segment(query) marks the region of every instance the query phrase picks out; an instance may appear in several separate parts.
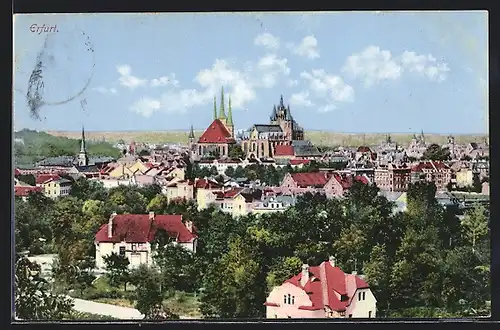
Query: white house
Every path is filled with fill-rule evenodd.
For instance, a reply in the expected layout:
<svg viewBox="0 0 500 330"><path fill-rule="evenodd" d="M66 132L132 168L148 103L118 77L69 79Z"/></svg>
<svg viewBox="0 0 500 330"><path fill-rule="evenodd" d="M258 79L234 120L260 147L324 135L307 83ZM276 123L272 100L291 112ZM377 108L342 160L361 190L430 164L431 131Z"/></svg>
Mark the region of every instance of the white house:
<svg viewBox="0 0 500 330"><path fill-rule="evenodd" d="M367 283L358 274L345 274L339 267L335 266L335 258L331 257L329 261L322 262L319 266L311 267L303 265L302 272L285 281L282 285L274 288L270 293L265 303L267 318L372 318L376 316L376 300Z"/></svg>
<svg viewBox="0 0 500 330"><path fill-rule="evenodd" d="M95 259L97 268L101 269L106 268L103 257L114 253L125 256L129 259L131 268L136 267L142 264L153 265L151 242L159 230L164 230L170 237L174 239L174 243L179 245L194 253L196 252L197 239L196 230L191 221L183 221L182 215L155 215L153 211L148 214L112 214L107 224L102 225L98 231L95 239L96 253Z"/></svg>

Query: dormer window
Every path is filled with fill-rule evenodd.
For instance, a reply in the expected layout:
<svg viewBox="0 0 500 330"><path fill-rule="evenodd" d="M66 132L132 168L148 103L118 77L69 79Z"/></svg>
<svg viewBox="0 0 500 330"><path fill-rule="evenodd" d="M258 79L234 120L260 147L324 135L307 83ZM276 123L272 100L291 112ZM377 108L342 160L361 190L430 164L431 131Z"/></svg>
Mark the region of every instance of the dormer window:
<svg viewBox="0 0 500 330"><path fill-rule="evenodd" d="M349 299L347 295L341 295L341 302L349 301L347 300Z"/></svg>

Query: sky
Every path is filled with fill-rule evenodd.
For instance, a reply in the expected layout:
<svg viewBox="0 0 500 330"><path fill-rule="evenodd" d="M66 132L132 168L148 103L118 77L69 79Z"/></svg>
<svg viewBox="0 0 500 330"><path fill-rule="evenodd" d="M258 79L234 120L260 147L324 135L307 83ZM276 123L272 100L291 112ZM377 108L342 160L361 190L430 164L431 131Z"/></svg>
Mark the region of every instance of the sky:
<svg viewBox="0 0 500 330"><path fill-rule="evenodd" d="M214 96L219 107L221 86L225 88L225 103L231 97L235 130L248 129L254 124L267 124L274 104L278 104L282 94L296 121L305 129L341 132L421 132L448 134L482 134L488 131L488 20L486 11L464 12L360 12L230 13L92 14L24 14L14 16L14 129L77 131L84 125L86 131L146 131L187 130L191 125L198 130L205 129L212 120ZM42 103L38 119L31 117L26 95L33 95L35 88L29 84L38 60L42 63L39 86Z"/></svg>

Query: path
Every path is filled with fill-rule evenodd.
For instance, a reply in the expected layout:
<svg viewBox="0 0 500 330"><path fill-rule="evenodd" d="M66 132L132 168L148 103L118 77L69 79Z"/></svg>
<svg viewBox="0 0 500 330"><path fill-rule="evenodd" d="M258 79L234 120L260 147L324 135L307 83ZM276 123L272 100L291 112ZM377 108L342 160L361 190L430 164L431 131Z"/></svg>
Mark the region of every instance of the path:
<svg viewBox="0 0 500 330"><path fill-rule="evenodd" d="M84 313L89 313L91 314L109 316L117 319L128 320L139 320L144 318L144 315L142 314L136 309L128 307L123 307L110 304L101 303L85 300L75 298L71 298L74 302L74 310ZM180 316L180 319L193 319L193 317L185 316Z"/></svg>

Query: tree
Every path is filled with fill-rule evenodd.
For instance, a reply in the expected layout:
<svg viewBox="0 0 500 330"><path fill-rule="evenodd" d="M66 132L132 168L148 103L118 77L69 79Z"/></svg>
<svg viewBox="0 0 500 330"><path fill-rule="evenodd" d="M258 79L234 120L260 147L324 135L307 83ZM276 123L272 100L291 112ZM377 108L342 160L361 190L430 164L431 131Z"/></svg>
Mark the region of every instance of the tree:
<svg viewBox="0 0 500 330"><path fill-rule="evenodd" d="M192 253L181 246L170 243L165 245L156 247L154 256L155 264L159 267L161 276L162 287L168 290L175 290L193 292L195 288L196 283L199 279L194 268L188 267L194 263L194 256Z"/></svg>
<svg viewBox="0 0 500 330"><path fill-rule="evenodd" d="M150 155L150 151L146 149L143 149L137 154L141 157L145 157Z"/></svg>
<svg viewBox="0 0 500 330"><path fill-rule="evenodd" d="M235 169L231 166L229 167L225 170L224 174L229 177L234 177L234 175Z"/></svg>
<svg viewBox="0 0 500 330"><path fill-rule="evenodd" d="M375 245L371 251L369 261L363 265L363 273L364 273L372 291L376 294L378 309L386 309L390 298L389 285L390 277L391 273L390 260L387 255L386 249L384 245Z"/></svg>
<svg viewBox="0 0 500 330"><path fill-rule="evenodd" d="M164 214L168 206L168 200L167 196L159 194L160 195L156 195L153 199L151 199L147 206L146 210L149 212L154 212L160 214Z"/></svg>
<svg viewBox="0 0 500 330"><path fill-rule="evenodd" d="M103 257L105 264L105 266L108 271L107 276L109 280L110 285L114 287L118 287L120 285L124 285L124 289L126 292L127 284L130 279L130 273L128 267L130 263L127 257L123 255L119 255L113 252L109 255Z"/></svg>
<svg viewBox="0 0 500 330"><path fill-rule="evenodd" d="M80 200L98 200L103 201L107 199L108 195L107 191L101 182L84 178L79 178L72 184L71 195L72 196Z"/></svg>
<svg viewBox="0 0 500 330"><path fill-rule="evenodd" d="M245 158L245 154L242 149L241 146L234 144L235 145L230 145L229 150L229 157L235 159L243 159Z"/></svg>
<svg viewBox="0 0 500 330"><path fill-rule="evenodd" d="M36 180L34 175L30 174L26 175L21 175L17 176L17 179L22 182L23 182L32 186L35 186L36 184Z"/></svg>
<svg viewBox="0 0 500 330"><path fill-rule="evenodd" d="M422 158L427 160L438 161L443 161L450 160L450 152L448 148L446 147L443 148L437 144L431 144L424 152Z"/></svg>
<svg viewBox="0 0 500 330"><path fill-rule="evenodd" d="M234 171L233 177L236 178L241 178L245 177L245 171L243 167L239 165L238 165Z"/></svg>
<svg viewBox="0 0 500 330"><path fill-rule="evenodd" d="M488 223L488 219L486 215L486 210L483 205L477 204L470 210L466 211L464 218L460 222L464 235L466 239L472 247L473 252L479 240L487 235L489 230Z"/></svg>
<svg viewBox="0 0 500 330"><path fill-rule="evenodd" d="M482 192L482 185L481 181L479 177L479 173L474 173L473 177L472 190L473 192L480 193Z"/></svg>
<svg viewBox="0 0 500 330"><path fill-rule="evenodd" d="M274 286L282 285L284 281L299 273L301 269L303 263L301 259L297 257L286 257L284 258L279 258L275 263L268 274L266 280L268 287L268 291L272 290Z"/></svg>
<svg viewBox="0 0 500 330"><path fill-rule="evenodd" d="M24 320L61 320L68 317L73 307L73 301L65 296L54 295L50 292L48 283L40 275L40 266L35 263L30 262L26 257L20 257L15 264L15 317Z"/></svg>

